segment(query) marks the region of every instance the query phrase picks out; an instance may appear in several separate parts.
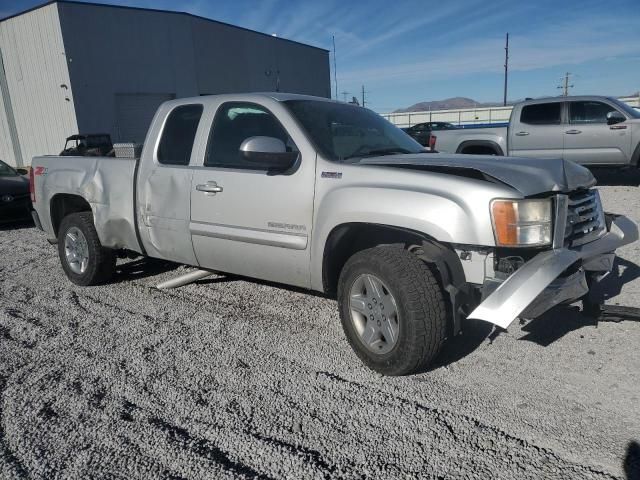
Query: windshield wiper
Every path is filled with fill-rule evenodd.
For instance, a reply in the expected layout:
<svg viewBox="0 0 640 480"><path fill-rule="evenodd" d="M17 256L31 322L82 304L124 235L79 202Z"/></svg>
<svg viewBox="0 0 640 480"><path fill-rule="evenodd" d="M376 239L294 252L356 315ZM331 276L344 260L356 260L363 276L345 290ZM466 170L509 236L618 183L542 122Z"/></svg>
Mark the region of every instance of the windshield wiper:
<svg viewBox="0 0 640 480"><path fill-rule="evenodd" d="M406 149L398 147L391 147L387 148L376 149L370 150L364 153L359 153L346 156L343 160L354 158L362 158L372 156L377 156L399 154L404 154L417 153Z"/></svg>

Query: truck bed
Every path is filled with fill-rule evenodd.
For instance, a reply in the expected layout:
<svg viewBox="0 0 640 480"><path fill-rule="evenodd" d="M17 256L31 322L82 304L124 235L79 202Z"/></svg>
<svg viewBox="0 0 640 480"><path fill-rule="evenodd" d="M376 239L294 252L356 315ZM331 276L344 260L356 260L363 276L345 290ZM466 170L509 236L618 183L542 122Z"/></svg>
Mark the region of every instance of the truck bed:
<svg viewBox="0 0 640 480"><path fill-rule="evenodd" d="M97 232L103 246L118 249L128 249L141 253L136 233L134 207L134 181L137 159L106 157L42 156L33 158L32 166L34 170L36 202L34 206L46 232L53 232L51 212L42 211L56 197L66 195L74 195L88 202L93 213Z"/></svg>
<svg viewBox="0 0 640 480"><path fill-rule="evenodd" d="M444 130L433 132L437 139L435 149L440 152L447 153L460 153L459 148L463 142L491 141L500 146L504 155L507 155L507 140L508 127L502 126L492 127L462 129Z"/></svg>

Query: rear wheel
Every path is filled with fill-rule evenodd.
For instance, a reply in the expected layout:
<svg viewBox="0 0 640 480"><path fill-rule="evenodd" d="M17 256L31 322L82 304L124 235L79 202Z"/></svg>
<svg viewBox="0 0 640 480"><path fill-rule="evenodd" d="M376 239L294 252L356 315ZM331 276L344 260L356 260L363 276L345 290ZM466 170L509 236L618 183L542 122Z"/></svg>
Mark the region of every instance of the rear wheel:
<svg viewBox="0 0 640 480"><path fill-rule="evenodd" d="M424 262L406 250L396 247L375 247L357 253L348 260L341 273L338 288L338 297L341 319L344 331L351 346L366 366L384 375L404 375L423 371L439 353L446 336L447 314L442 290L435 276Z"/></svg>
<svg viewBox="0 0 640 480"><path fill-rule="evenodd" d="M58 235L58 251L62 266L68 278L75 284L84 286L95 285L107 282L115 273L116 256L113 250L102 247L95 229L91 212L81 212L68 215L61 222Z"/></svg>

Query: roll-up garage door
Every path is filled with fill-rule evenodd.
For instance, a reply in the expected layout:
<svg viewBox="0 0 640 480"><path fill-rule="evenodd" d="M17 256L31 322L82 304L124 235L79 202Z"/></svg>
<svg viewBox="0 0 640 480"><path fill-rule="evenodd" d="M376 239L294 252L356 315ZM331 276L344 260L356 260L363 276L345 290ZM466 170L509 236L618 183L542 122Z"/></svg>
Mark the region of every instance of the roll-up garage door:
<svg viewBox="0 0 640 480"><path fill-rule="evenodd" d="M122 93L116 95L116 129L119 142L130 142L143 143L148 129L155 113L159 105L165 101L175 99L175 94L155 94L138 93L134 94Z"/></svg>

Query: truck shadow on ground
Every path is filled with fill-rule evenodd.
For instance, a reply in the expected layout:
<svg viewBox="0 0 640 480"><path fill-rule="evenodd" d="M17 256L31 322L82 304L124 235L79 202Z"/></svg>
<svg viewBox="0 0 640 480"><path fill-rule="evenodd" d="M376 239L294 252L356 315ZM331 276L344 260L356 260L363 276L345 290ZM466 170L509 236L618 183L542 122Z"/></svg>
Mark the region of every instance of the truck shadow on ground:
<svg viewBox="0 0 640 480"><path fill-rule="evenodd" d="M535 319L528 322L522 329L526 334L519 339L533 342L545 347L560 339L569 333L589 325L596 326L600 322L640 321L640 308L613 305L606 306L602 314L597 317L583 313L579 306L560 306ZM473 321L463 321L463 334L448 340L447 345L428 370L432 370L452 364L472 353L486 340L492 341L501 334L501 330L494 330L493 326L487 322ZM640 267L633 263L617 257L612 272L601 282L594 287L593 298L597 300L610 300L621 293L623 285L640 277Z"/></svg>
<svg viewBox="0 0 640 480"><path fill-rule="evenodd" d="M599 168L594 167L590 169L597 181L598 186L640 186L640 169L636 168L619 169L599 167Z"/></svg>
<svg viewBox="0 0 640 480"><path fill-rule="evenodd" d="M33 221L24 221L12 222L4 224L0 224L0 232L3 231L15 230L33 228L35 227Z"/></svg>
<svg viewBox="0 0 640 480"><path fill-rule="evenodd" d="M462 329L462 334L449 339L442 350L440 354L436 359L429 367L427 371L433 370L453 364L474 352L491 334L493 330L493 326L489 322L470 320L463 320Z"/></svg>
<svg viewBox="0 0 640 480"><path fill-rule="evenodd" d="M147 257L145 258L141 258L125 263L118 264L116 268L116 277L115 281L123 281L140 279L157 275L179 268L181 265L168 261Z"/></svg>
<svg viewBox="0 0 640 480"><path fill-rule="evenodd" d="M640 321L640 308L613 305L606 305L600 315L586 315L578 306L560 306L529 322L523 329L528 334L520 338L520 340L531 341L543 346L547 346L563 337L570 332L588 325L596 326L601 322ZM612 272L598 284L594 285L592 292L592 299L598 301L604 301L612 299L620 294L624 285L640 277L640 267L627 260L617 257Z"/></svg>
<svg viewBox="0 0 640 480"><path fill-rule="evenodd" d="M559 306L526 324L521 330L528 333L519 339L533 342L546 347L571 332L589 325L595 326L602 321L640 321L640 308L629 307L608 306L600 318L587 315L577 306ZM453 364L472 353L486 340L492 341L502 333L487 322L463 320L463 334L449 339L445 347L427 371ZM594 287L594 298L605 300L613 298L621 293L623 285L640 277L640 267L627 260L617 257L612 272L601 282ZM172 262L150 258L144 258L117 265L118 280L134 280L156 275L177 269L180 265ZM324 298L332 298L320 293L267 281L228 274L220 274L213 277L200 280L194 284L203 285L225 283L239 281L247 281L253 283Z"/></svg>
<svg viewBox="0 0 640 480"><path fill-rule="evenodd" d="M625 476L626 480L640 480L640 445L638 442L631 440L628 445L624 461L624 468Z"/></svg>

